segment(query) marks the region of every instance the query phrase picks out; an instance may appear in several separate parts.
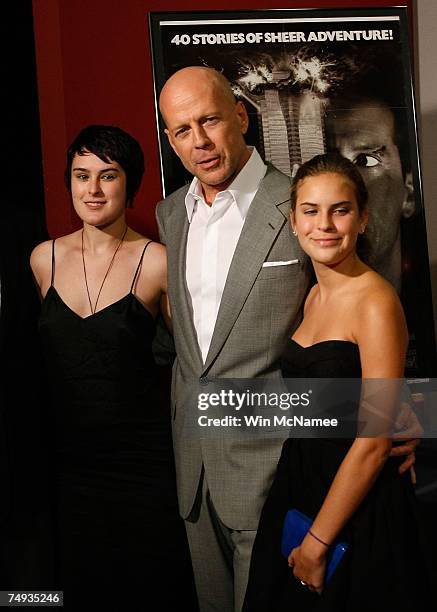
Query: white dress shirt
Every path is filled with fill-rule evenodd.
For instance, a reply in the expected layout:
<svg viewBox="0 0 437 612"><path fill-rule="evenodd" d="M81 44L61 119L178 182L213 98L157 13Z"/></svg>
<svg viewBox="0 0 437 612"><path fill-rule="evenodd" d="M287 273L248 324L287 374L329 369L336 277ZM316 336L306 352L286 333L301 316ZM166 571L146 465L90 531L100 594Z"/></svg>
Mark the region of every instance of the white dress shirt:
<svg viewBox="0 0 437 612"><path fill-rule="evenodd" d="M227 190L217 193L211 207L205 202L200 183L197 178L193 179L185 199L185 204L190 225L188 230L186 261L186 280L192 304L195 330L204 363L209 349L225 284L235 249L251 203L266 172L267 168L254 147L251 156Z"/></svg>

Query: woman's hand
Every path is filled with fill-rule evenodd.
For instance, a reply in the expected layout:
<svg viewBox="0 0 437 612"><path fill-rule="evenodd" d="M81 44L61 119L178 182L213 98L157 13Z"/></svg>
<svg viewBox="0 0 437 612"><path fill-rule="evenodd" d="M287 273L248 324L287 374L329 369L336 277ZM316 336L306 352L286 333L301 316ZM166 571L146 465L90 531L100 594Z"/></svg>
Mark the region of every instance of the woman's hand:
<svg viewBox="0 0 437 612"><path fill-rule="evenodd" d="M307 535L300 546L293 549L288 558L288 564L293 570L294 577L301 582L303 588L307 588L319 594L322 592L326 567L326 558L327 548L308 535Z"/></svg>

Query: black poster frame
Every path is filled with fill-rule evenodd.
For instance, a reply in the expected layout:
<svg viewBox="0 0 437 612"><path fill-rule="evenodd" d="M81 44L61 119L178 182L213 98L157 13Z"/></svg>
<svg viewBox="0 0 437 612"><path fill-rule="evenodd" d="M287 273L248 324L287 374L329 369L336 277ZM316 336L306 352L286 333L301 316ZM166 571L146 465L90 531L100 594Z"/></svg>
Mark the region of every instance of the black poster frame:
<svg viewBox="0 0 437 612"><path fill-rule="evenodd" d="M387 91L387 105L395 118L394 136L402 163L405 183L410 192L409 204L404 202L398 225L399 259L395 273L373 266L393 283L400 293L406 314L410 335L406 372L407 377L418 379L437 375L437 363L429 266L419 153L418 135L411 64L408 9L404 7L361 9L285 9L242 11L212 11L149 13L155 98L163 194L167 195L192 179L169 146L158 105L159 93L166 79L179 69L189 65L207 65L222 71L233 85L236 95L245 101L251 119L247 142L258 147L263 156L290 175L312 150L311 138L320 140L317 146L328 148L331 135L326 127L329 117L337 117L330 107L333 99L340 99L344 92L359 91L362 98L371 99L378 87ZM315 57L324 68L313 79L310 92L317 107L317 98L330 100L313 113L315 117L323 116L320 130L316 127L304 138L301 117L298 122L299 146L291 150L290 139L274 142L274 131L266 132L267 94L283 98L275 103L284 105L283 92L287 90L288 101L308 98L308 84L296 82L301 67L311 76L311 62ZM389 228L392 218L383 211L379 222L382 227ZM316 89L315 84L328 86L329 96ZM278 58L288 57L285 72ZM254 110L260 99L265 112ZM394 248L385 257L393 259ZM274 35L276 43L268 39L269 33ZM368 92L363 87L363 83L370 84ZM372 168L364 168L363 173L372 172ZM367 39L362 35L353 32L366 32ZM285 156L285 167L279 167Z"/></svg>

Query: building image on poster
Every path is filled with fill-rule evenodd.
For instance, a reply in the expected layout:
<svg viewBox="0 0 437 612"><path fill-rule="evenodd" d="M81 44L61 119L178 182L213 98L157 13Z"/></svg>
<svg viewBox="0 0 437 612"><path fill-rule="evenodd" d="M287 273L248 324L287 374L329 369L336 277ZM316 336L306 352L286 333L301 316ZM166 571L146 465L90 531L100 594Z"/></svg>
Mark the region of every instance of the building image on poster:
<svg viewBox="0 0 437 612"><path fill-rule="evenodd" d="M435 375L436 361L425 223L422 199L406 13L404 9L330 10L307 10L203 13L151 14L152 47L156 96L167 78L177 70L187 65L203 65L217 69L227 77L237 98L244 101L251 120L246 142L256 146L263 158L291 177L302 163L321 153L336 150L358 166L369 190L368 263L392 283L401 296L408 319L410 342L407 358L407 375L417 377ZM191 180L170 150L161 123L159 131L163 189L167 194Z"/></svg>

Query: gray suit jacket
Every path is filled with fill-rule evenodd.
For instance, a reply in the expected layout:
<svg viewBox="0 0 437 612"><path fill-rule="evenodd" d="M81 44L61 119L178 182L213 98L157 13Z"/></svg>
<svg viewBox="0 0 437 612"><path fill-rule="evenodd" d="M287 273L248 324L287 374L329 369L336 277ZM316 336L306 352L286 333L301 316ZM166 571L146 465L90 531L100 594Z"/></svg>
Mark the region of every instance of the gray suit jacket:
<svg viewBox="0 0 437 612"><path fill-rule="evenodd" d="M184 200L189 187L182 187L157 205L157 218L162 242L167 245L168 261L169 291L177 357L174 364L172 386L172 419L180 511L186 519L192 510L203 467L214 505L222 522L230 528L238 530L257 529L261 509L274 475L282 444L279 438L222 437L218 439L200 439L184 427L185 417L199 411L190 392L200 379L205 383L207 379L230 378L279 377L278 361L286 341L299 321L301 306L308 287L309 273L305 256L291 232L288 218L289 208L290 179L269 164L268 170L250 207L229 270L207 359L203 365L193 321L191 302L186 283L185 268L187 235L189 226ZM264 261L286 261L298 258L299 264L263 267ZM201 390L208 392L207 383Z"/></svg>

